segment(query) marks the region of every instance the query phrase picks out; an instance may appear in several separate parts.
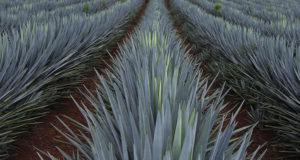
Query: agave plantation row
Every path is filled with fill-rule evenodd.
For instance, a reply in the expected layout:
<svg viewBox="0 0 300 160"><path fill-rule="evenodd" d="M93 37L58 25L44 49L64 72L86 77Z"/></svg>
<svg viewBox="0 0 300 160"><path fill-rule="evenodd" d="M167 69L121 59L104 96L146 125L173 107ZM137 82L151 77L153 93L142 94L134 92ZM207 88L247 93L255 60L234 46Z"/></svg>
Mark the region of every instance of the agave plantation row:
<svg viewBox="0 0 300 160"><path fill-rule="evenodd" d="M191 42L202 52L199 56L211 62L210 65L212 71L220 72L222 76L232 87L236 92L247 100L258 110L257 114L253 116L255 121L261 121L266 127L274 129L280 138L278 144L283 145L288 153L293 156L299 155L300 139L300 121L299 112L300 100L299 96L300 78L299 70L300 54L299 42L298 38L295 39L280 33L281 36L271 35L267 36L261 31L264 27L255 28L251 26L258 22L267 25L271 25L271 23L255 20L252 15L232 14L237 13L226 10L220 11L216 9L212 15L211 4L207 1L193 0L192 2L183 0L174 0L171 5L174 15L176 15L177 23L182 24L182 28ZM299 22L289 22L285 25L293 25ZM268 33L274 32L270 29ZM289 28L289 26L281 29Z"/></svg>
<svg viewBox="0 0 300 160"><path fill-rule="evenodd" d="M65 18L68 19L71 17L75 18L77 16L82 16L87 13L91 15L96 14L107 8L111 6L117 2L116 0L111 0L106 2L103 0L80 0L70 1L64 0L59 2L54 0L50 1L48 0L46 1L41 1L37 3L25 5L11 7L0 11L1 14L0 19L0 33L18 29L22 28L27 25L48 23L50 21L56 21L57 19L61 19Z"/></svg>
<svg viewBox="0 0 300 160"><path fill-rule="evenodd" d="M131 20L143 3L141 0L132 0L124 2L117 2L111 7L106 10L95 10L93 14L71 14L69 13L64 16L57 15L41 23L38 21L29 21L24 25L12 31L12 34L4 32L1 36L0 43L0 106L0 157L7 156L6 151L10 148L11 144L20 133L29 125L35 122L35 119L43 115L46 107L56 102L56 99L65 95L64 91L71 86L79 83L80 75L86 72L88 68L88 63L94 63L98 62L109 47L111 45L124 34ZM70 1L66 0L65 5L56 2L66 8L69 6L73 7ZM75 6L74 10L70 10L66 9L66 12L78 12ZM35 10L30 17L34 18L37 14ZM49 11L43 15L51 14L53 11ZM90 1L91 5L98 1ZM18 17L23 17L22 12ZM8 10L12 10L13 7L9 7ZM25 4L18 7L23 8ZM85 8L83 4L81 8Z"/></svg>
<svg viewBox="0 0 300 160"><path fill-rule="evenodd" d="M266 21L267 22L276 21L280 19L281 18L286 18L290 20L291 22L298 21L299 21L300 17L300 13L298 8L299 6L299 2L295 0L289 0L285 1L277 0L265 0L267 1L253 0L249 1L245 0L226 0L221 3L225 5L228 4L233 7L240 10L240 11L253 16L254 18L258 18Z"/></svg>
<svg viewBox="0 0 300 160"><path fill-rule="evenodd" d="M288 4L278 0L224 0L220 1L210 0L167 0L170 4L170 13L167 9L164 0L1 0L0 6L0 159L8 158L7 151L12 148L12 144L18 137L47 112L49 107L65 97L70 97L70 89L82 84L82 77L90 71L107 55L109 50L119 42L140 13L143 5L148 4L140 22L124 44L120 46L119 56L113 59L112 65L103 76L96 72L99 81L96 94L86 90L82 92L82 98L89 100L91 107L78 101L74 100L87 123L83 124L77 123L83 134L78 135L61 120L67 132L57 129L78 150L72 154L59 149L64 158L69 160L78 159L150 159L181 159L209 159L213 160L226 159L262 159L263 153L260 146L252 153L246 152L251 143L252 131L255 125L238 128L236 122L237 112L226 112L222 110L227 106L224 99L228 91L224 85L216 89L212 89L213 81L204 76L196 61L187 55L189 51L177 34L173 23L179 24L180 33L196 46L200 60L207 71L219 74L218 78L225 81L241 98L254 107L252 115L254 122L259 122L269 129L274 129L280 138L278 144L282 145L291 156L299 155L300 138L299 97L300 77L299 69L300 53L299 47L300 41L299 23L300 15L298 8L300 4L297 0L288 0ZM47 156L51 159L56 160L50 153L39 151L41 160Z"/></svg>

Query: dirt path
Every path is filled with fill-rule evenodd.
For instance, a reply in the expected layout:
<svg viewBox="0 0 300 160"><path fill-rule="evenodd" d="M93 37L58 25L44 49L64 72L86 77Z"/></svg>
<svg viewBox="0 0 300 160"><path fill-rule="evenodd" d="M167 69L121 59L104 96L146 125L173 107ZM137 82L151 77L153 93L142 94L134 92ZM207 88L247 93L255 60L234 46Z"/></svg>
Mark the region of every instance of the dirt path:
<svg viewBox="0 0 300 160"><path fill-rule="evenodd" d="M73 153L73 147L67 144L57 141L60 140L65 140L59 132L55 130L52 124L62 129L64 128L57 118L58 117L64 120L67 119L62 117L65 115L79 122L83 123L85 122L79 110L71 99L68 99L58 105L52 106L49 114L44 117L40 119L40 123L31 128L31 131L27 133L23 136L15 143L16 149L10 153L9 160L40 160L37 154L37 148L43 151L48 152L57 157L63 159L58 151L54 146L58 146L62 149L68 153ZM118 53L120 48L117 46L124 44L129 38L131 33L133 33L136 27L139 23L143 15L148 2L148 0L145 1L138 13L134 18L129 27L126 35L122 37L118 44L118 45L113 46L109 53L115 57ZM90 91L94 92L96 89L96 82L98 81L95 73L91 72L83 79L83 83ZM107 65L111 64L111 60L112 60L110 56L106 56L100 63L99 67L96 69L100 70L100 73L108 67ZM74 94L71 95L78 101L83 101L84 103L88 103L80 96L78 89L74 89ZM65 121L72 129L76 129L69 121ZM83 87L79 85L79 89L83 89Z"/></svg>
<svg viewBox="0 0 300 160"><path fill-rule="evenodd" d="M250 147L248 149L248 153L250 153L254 152L257 147L264 144L264 143L269 142L275 139L275 134L270 131L264 131L262 130L258 127L256 127L253 132L252 139L252 143ZM194 48L192 44L185 35L181 28L181 24L176 23L176 21L172 17L174 24L173 22L174 27L180 38L184 40L185 47L186 46L189 50L189 55L193 58L198 58L197 54L202 53L198 50ZM253 124L249 119L249 117L247 111L249 110L249 106L248 106L243 105L242 109L237 117L236 121L238 122L238 127L241 127ZM268 145L267 146L267 151L263 159L266 160L274 160L282 156L284 156L279 152L279 148ZM228 110L237 105L242 103L235 100L240 99L235 94L230 92L230 95L225 99L225 103L228 103ZM202 62L200 67L203 71L204 73L209 75L211 73L207 73L207 69L205 69L205 68L209 62ZM170 12L170 0L165 0L165 4ZM224 82L215 82L215 87L221 86Z"/></svg>

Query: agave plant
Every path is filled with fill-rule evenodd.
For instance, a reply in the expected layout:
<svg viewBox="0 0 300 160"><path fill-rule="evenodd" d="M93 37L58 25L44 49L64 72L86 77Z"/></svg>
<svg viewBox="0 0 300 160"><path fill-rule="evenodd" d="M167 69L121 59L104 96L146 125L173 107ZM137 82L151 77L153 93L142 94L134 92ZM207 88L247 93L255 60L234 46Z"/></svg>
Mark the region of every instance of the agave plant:
<svg viewBox="0 0 300 160"><path fill-rule="evenodd" d="M11 143L30 125L36 122L36 119L45 114L44 109L55 102L59 98L63 98L70 87L80 83L79 75L83 75L88 69L85 65L93 64L102 57L111 44L116 43L115 41L125 34L125 30L133 16L138 12L138 7L142 5L142 1L138 0L133 0L126 3L118 3L110 9L90 16L80 16L76 15L53 20L39 24L28 24L18 32L14 30L11 36L5 34L1 36L0 51L0 158L7 156L6 151L11 147Z"/></svg>
<svg viewBox="0 0 300 160"><path fill-rule="evenodd" d="M183 30L187 33L190 40L199 48L205 49L214 60L215 68L220 69L224 79L241 95L247 98L250 102L262 107L261 109L265 114L263 121L278 134L281 140L279 144L285 146L287 151L294 156L299 156L299 141L294 139L299 139L299 128L300 124L299 113L299 89L300 85L298 67L299 69L299 50L297 42L291 43L282 38L273 38L264 36L248 28L229 23L223 19L208 14L198 7L188 2L181 0L175 0L172 4L173 11L176 11L179 18L177 20L183 23Z"/></svg>
<svg viewBox="0 0 300 160"><path fill-rule="evenodd" d="M143 20L138 29L128 42L121 49L121 56L115 59L112 69L105 77L98 75L100 81L96 96L90 93L83 93L84 97L90 101L91 107L76 102L87 122L87 126L79 124L82 130L79 136L62 121L68 132L61 132L77 150L72 155L58 148L65 159L71 160L76 159L125 159L150 159L166 159L234 159L238 160L246 159L246 150L250 143L251 129L243 134L240 138L232 139L234 134L244 129L235 130L236 126L234 119L236 114L232 116L227 125L224 124L225 117L220 116L220 111L225 107L224 100L225 93L223 88L216 90L213 94L208 94L211 85L201 73L194 70L194 63L185 55L186 51L181 42L176 36L162 1L150 1ZM261 158L254 153L250 158L255 159ZM51 159L56 160L50 153L44 153ZM44 154L39 154L42 160Z"/></svg>

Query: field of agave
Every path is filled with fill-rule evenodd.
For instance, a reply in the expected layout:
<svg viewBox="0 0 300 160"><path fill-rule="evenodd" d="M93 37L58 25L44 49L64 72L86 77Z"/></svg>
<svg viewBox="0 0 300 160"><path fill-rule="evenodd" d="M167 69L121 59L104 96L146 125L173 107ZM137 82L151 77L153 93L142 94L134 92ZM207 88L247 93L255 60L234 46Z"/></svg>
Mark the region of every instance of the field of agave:
<svg viewBox="0 0 300 160"><path fill-rule="evenodd" d="M0 159L23 160L57 160L61 159L72 160L86 159L95 160L117 159L182 160L221 160L300 159L300 2L296 0L124 0L0 0Z"/></svg>

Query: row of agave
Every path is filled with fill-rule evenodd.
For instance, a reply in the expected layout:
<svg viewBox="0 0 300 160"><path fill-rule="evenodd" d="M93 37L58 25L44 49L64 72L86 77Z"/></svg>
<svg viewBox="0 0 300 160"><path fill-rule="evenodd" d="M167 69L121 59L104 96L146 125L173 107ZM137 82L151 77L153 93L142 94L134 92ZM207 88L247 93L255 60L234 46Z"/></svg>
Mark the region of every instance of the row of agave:
<svg viewBox="0 0 300 160"><path fill-rule="evenodd" d="M271 12L270 9L265 5L260 5L256 3L253 1L233 0L226 0L224 1L220 1L219 3L220 5L228 7L233 8L246 15L252 16L253 18L267 22L275 22L282 18L286 18L290 20L288 21L297 21L297 19L293 16L290 14L287 15L283 13L277 11L275 12L272 10ZM215 1L210 1L213 2Z"/></svg>
<svg viewBox="0 0 300 160"><path fill-rule="evenodd" d="M14 8L12 7L17 7L25 5L29 5L37 2L37 0L4 0L0 1L0 6L1 10L3 9ZM42 1L46 1L44 0L39 0Z"/></svg>
<svg viewBox="0 0 300 160"><path fill-rule="evenodd" d="M84 2L84 0L45 0L35 1L32 0L27 2L29 3L23 2L22 5L15 5L11 7L7 8L6 8L3 10L1 10L2 13L15 14L19 14L18 10L19 11L22 13L28 13L30 12L32 14L45 10L50 10L61 7L65 7L70 5L82 2ZM2 6L4 5L3 3Z"/></svg>
<svg viewBox="0 0 300 160"><path fill-rule="evenodd" d="M127 160L131 159L138 160L142 159L157 160L162 159L167 160L206 159L217 160L224 159L228 160L257 159L261 159L256 150L253 154L246 154L246 149L250 145L252 129L251 125L245 128L236 129L236 124L234 120L237 114L219 114L225 106L224 101L224 88L217 89L213 93L209 93L211 84L203 77L202 72L197 70L195 63L187 55L183 44L176 35L163 1L159 0L154 0L149 2L142 21L128 42L121 47L119 56L114 61L113 65L104 77L98 74L99 82L96 96L86 90L82 92L84 97L89 100L91 106L76 101L87 123L86 125L76 122L81 130L80 134L71 129L62 121L68 132L61 132L77 150L74 154L67 153L59 149L66 160L83 159L95 160L118 159ZM41 160L45 155L54 160L58 160L49 153L40 153ZM240 132L240 137L233 136Z"/></svg>
<svg viewBox="0 0 300 160"><path fill-rule="evenodd" d="M299 20L300 18L300 12L298 8L300 5L299 1L295 0L287 0L286 2L279 0L270 0L262 3L262 1L254 0L254 3L258 3L259 4L264 5L268 8L273 12L276 12L277 9L282 13L289 17L291 17Z"/></svg>
<svg viewBox="0 0 300 160"><path fill-rule="evenodd" d="M280 17L284 16L292 22L299 21L300 17L300 13L298 9L296 9L300 6L299 1L291 0L284 1L278 0L271 0L267 1L253 0L249 1L245 0L227 0L225 1L234 2L230 4L234 5L234 7L238 7L242 12L243 9L249 13L249 14L254 16L255 17L261 18L266 20L270 22L271 21L275 21Z"/></svg>
<svg viewBox="0 0 300 160"><path fill-rule="evenodd" d="M114 5L118 1L114 0L107 1L105 0L82 0L72 1L72 3L65 0L60 2L55 1L51 1L39 2L40 5L35 4L31 4L30 7L26 6L15 7L0 11L0 33L7 32L18 29L18 30L28 24L35 23L46 23L50 20L54 20L63 18L67 18L71 16L82 16L85 14L96 14L101 11ZM40 7L34 7L38 5Z"/></svg>
<svg viewBox="0 0 300 160"><path fill-rule="evenodd" d="M97 62L107 53L106 50L122 36L126 34L125 31L133 17L138 11L141 5L143 4L141 0L132 0L124 2L118 2L110 8L96 14L86 15L77 15L50 20L46 23L30 23L20 29L20 31L13 31L11 35L3 34L0 38L0 159L7 157L7 150L11 148L12 143L17 137L21 133L30 125L34 123L36 119L45 114L45 109L50 105L56 102L57 98L64 96L70 87L79 83L80 76L89 69L88 64Z"/></svg>
<svg viewBox="0 0 300 160"><path fill-rule="evenodd" d="M256 115L256 121L262 121L265 126L274 130L279 137L278 145L284 146L289 155L294 156L299 156L300 146L300 99L299 95L300 81L300 48L294 43L287 43L285 39L266 37L245 27L232 24L227 22L223 19L209 14L204 11L196 5L184 0L174 0L171 5L178 22L182 24L182 28L187 34L189 40L195 44L198 49L205 50L202 54L208 56L213 59L211 65L213 70L216 68L220 69L223 77L235 90L239 94L249 101L250 104L257 105L256 107L262 115Z"/></svg>
<svg viewBox="0 0 300 160"><path fill-rule="evenodd" d="M283 17L277 21L267 22L257 19L255 19L251 16L242 13L238 10L237 9L221 5L223 3L218 4L222 6L219 10L215 9L215 3L210 2L207 0L191 0L192 2L200 7L205 11L208 13L222 18L228 22L231 23L252 29L253 31L261 33L263 35L273 37L282 37L288 41L289 42L297 41L297 45L300 45L300 28L298 27L300 23L291 23L284 17Z"/></svg>

